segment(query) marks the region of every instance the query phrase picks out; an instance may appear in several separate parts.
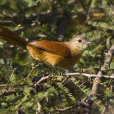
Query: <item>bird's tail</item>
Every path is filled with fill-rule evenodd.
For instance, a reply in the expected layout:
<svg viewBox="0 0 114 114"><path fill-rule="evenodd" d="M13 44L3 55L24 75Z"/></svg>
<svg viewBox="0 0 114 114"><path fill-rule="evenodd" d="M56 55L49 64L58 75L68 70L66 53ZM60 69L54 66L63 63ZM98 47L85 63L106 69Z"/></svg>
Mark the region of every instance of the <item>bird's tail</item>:
<svg viewBox="0 0 114 114"><path fill-rule="evenodd" d="M23 38L18 35L14 32L13 32L2 26L0 26L0 38L1 38L7 41L20 46L26 48L26 46L28 42Z"/></svg>

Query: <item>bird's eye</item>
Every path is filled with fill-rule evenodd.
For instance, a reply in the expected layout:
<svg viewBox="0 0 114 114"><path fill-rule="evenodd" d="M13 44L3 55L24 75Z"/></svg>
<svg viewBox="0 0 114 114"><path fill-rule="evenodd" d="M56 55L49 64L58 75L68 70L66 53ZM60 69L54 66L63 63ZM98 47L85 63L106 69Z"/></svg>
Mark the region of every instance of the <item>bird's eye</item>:
<svg viewBox="0 0 114 114"><path fill-rule="evenodd" d="M78 42L82 42L82 40L78 40Z"/></svg>

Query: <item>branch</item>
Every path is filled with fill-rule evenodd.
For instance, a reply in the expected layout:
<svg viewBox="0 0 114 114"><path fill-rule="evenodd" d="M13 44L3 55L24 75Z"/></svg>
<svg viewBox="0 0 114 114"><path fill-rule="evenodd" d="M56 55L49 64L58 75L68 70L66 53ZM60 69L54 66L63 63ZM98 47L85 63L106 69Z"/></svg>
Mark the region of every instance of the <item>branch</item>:
<svg viewBox="0 0 114 114"><path fill-rule="evenodd" d="M62 19L60 25L59 23L56 33L57 31L57 38L59 41L63 41L64 39L65 31L67 27L69 22L70 16L69 15L67 16Z"/></svg>
<svg viewBox="0 0 114 114"><path fill-rule="evenodd" d="M108 57L107 55L105 59L106 61L103 66L103 68L102 66L100 70L97 74L97 75L101 75L102 76L103 71L106 71L106 66L108 65L109 66L112 60L114 52L114 44L113 44L108 51ZM101 77L96 77L94 80L94 81L92 89L92 95L95 95L95 97L98 93L99 86L99 82L101 79ZM106 109L107 107L108 106L104 105L104 109ZM108 42L108 40L106 41ZM114 75L113 73L112 75ZM109 44L110 43L108 43L108 44ZM103 104L103 103L102 102L102 104ZM104 111L105 111L106 110L104 110Z"/></svg>
<svg viewBox="0 0 114 114"><path fill-rule="evenodd" d="M60 112L68 110L72 108L73 108L73 106L69 106L69 107L56 109L56 111L62 111Z"/></svg>
<svg viewBox="0 0 114 114"><path fill-rule="evenodd" d="M50 75L49 75L45 77L42 77L39 81L34 84L34 86L36 86L42 82L43 81L48 79Z"/></svg>
<svg viewBox="0 0 114 114"><path fill-rule="evenodd" d="M6 90L1 93L0 92L0 96L6 96L17 93L18 92L18 88L17 90L15 89L11 90Z"/></svg>
<svg viewBox="0 0 114 114"><path fill-rule="evenodd" d="M10 83L9 79L7 85L5 85L5 89L4 87L3 91L1 91L0 96L6 93L7 93L7 89L9 86L9 81ZM14 68L11 74L11 75L14 74L14 73L16 69L17 68ZM8 91L8 93L9 93L9 92Z"/></svg>
<svg viewBox="0 0 114 114"><path fill-rule="evenodd" d="M6 87L8 85L6 84L1 84L0 87Z"/></svg>
<svg viewBox="0 0 114 114"><path fill-rule="evenodd" d="M7 26L14 24L13 21L0 21L0 25Z"/></svg>
<svg viewBox="0 0 114 114"><path fill-rule="evenodd" d="M72 15L72 14L70 10L70 8L76 7L74 6L80 1L74 0L73 2L69 4L67 8L65 6L63 9L63 13L62 11L63 18L58 21L60 22L56 31L57 37L57 38L59 41L63 41L64 40L65 30L66 30Z"/></svg>
<svg viewBox="0 0 114 114"><path fill-rule="evenodd" d="M102 75L97 75L93 74L81 73L66 73L66 75L71 76L79 76L80 75L85 76L90 78L93 77L101 77L110 78L114 79L114 74L110 75L112 76Z"/></svg>
<svg viewBox="0 0 114 114"><path fill-rule="evenodd" d="M37 24L35 23L29 23L31 24L27 24L18 28L19 29L12 30L15 32L19 31L23 31L24 29L33 27Z"/></svg>
<svg viewBox="0 0 114 114"><path fill-rule="evenodd" d="M92 96L96 96L98 93L99 82L101 79L101 77L111 78L109 77L114 78L114 74L113 74L110 76L103 75L102 72L108 70L105 68L108 64L108 67L110 63L111 63L114 51L114 45L112 45L110 49L108 51L108 57L107 55L105 59L106 61L103 66L103 68L102 66L100 70L97 74L97 75L83 73L81 74L80 72L81 76L83 74L84 76L91 77L96 77L94 83L93 82L92 92ZM90 99L92 98L85 97L83 101L82 99L82 104L83 104L88 107L84 110L87 112L88 112L88 114L92 113L91 112L91 108L93 103L92 101L94 101ZM100 100L102 104L104 107L104 109L108 107L107 106L103 104L104 103ZM77 74L78 76L79 74L79 73Z"/></svg>
<svg viewBox="0 0 114 114"><path fill-rule="evenodd" d="M103 76L102 73L104 71L106 71L105 65L106 66L110 64L113 57L114 49L114 43L108 51L108 56L106 58L106 64L105 62L102 68L101 66L101 70L96 74L99 75ZM97 95L98 91L99 82L101 78L102 77L96 77L94 82L96 83L93 84L92 91L93 95ZM111 77L113 77L114 75L113 73Z"/></svg>
<svg viewBox="0 0 114 114"><path fill-rule="evenodd" d="M41 107L42 107L40 103L38 101L37 105L36 114L40 114L41 112Z"/></svg>

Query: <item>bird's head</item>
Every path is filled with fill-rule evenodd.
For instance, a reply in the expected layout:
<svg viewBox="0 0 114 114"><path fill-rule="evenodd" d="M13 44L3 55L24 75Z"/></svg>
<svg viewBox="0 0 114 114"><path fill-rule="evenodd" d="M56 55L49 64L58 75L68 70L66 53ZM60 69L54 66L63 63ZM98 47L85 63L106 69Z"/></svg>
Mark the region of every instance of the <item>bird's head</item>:
<svg viewBox="0 0 114 114"><path fill-rule="evenodd" d="M92 43L92 42L88 40L88 38L81 35L74 35L73 37L69 42L69 44L70 48L74 49L78 49L82 52L87 48L88 44Z"/></svg>

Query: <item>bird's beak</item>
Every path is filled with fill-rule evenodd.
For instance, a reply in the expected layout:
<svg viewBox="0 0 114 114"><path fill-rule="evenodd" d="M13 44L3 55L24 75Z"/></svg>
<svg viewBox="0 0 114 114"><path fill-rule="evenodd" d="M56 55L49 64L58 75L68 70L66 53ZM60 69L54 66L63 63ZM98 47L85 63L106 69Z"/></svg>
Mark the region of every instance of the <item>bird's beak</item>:
<svg viewBox="0 0 114 114"><path fill-rule="evenodd" d="M88 41L85 43L89 44L94 43L92 41Z"/></svg>

